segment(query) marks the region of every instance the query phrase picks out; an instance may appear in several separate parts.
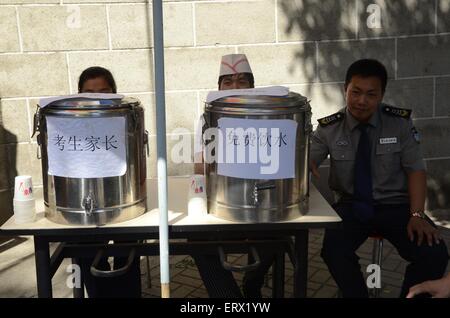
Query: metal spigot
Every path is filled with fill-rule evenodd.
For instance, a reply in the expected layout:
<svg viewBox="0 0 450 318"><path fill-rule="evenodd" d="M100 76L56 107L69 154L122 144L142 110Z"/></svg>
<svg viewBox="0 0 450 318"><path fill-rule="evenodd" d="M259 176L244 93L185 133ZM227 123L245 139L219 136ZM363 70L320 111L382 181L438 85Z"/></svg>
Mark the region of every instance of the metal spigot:
<svg viewBox="0 0 450 318"><path fill-rule="evenodd" d="M255 183L253 191L254 205L256 206L258 203L258 193L259 191L275 189L276 187L274 183L272 182L266 182L268 183L261 184L257 184Z"/></svg>
<svg viewBox="0 0 450 318"><path fill-rule="evenodd" d="M92 195L90 193L88 196L83 199L82 207L85 209L85 213L89 216L91 216L93 212L95 203L95 201Z"/></svg>
<svg viewBox="0 0 450 318"><path fill-rule="evenodd" d="M256 206L258 203L258 189L256 184L255 183L253 191L254 205Z"/></svg>

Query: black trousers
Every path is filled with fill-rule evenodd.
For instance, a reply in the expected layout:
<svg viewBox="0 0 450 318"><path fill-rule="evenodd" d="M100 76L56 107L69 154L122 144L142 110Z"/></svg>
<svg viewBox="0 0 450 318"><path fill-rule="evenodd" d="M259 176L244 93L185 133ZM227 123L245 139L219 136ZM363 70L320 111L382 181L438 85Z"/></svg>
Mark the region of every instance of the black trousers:
<svg viewBox="0 0 450 318"><path fill-rule="evenodd" d="M255 270L246 272L243 278L243 286L242 286L244 297L249 298L262 298L261 290L264 284L265 276L274 262L276 257L276 253L269 252L259 247L258 252L260 259L260 264ZM249 254L249 263L254 261L252 260Z"/></svg>
<svg viewBox="0 0 450 318"><path fill-rule="evenodd" d="M382 205L376 206L374 219L364 225L355 217L350 204L340 204L333 206L343 220L343 227L338 229L326 229L321 256L324 260L342 293L343 297L368 297L368 291L359 263L359 259L355 252L366 240L372 233L376 232L393 244L402 258L409 262L405 274L400 297L405 297L410 287L421 282L440 278L445 272L448 261L448 253L446 245L443 241L430 247L425 240L419 247L416 240L411 242L407 234L407 227L410 217L409 205ZM428 219L431 225L435 226L432 221Z"/></svg>
<svg viewBox="0 0 450 318"><path fill-rule="evenodd" d="M95 258L82 258L80 266L83 279L89 298L141 298L141 283L140 258L136 256L129 270L123 275L115 277L96 277L91 274L90 268ZM126 265L128 258L126 257L114 257L113 269L116 270ZM110 271L111 267L106 256L100 259L97 268L104 271ZM134 242L125 241L121 242L117 241L116 243L132 243Z"/></svg>
<svg viewBox="0 0 450 318"><path fill-rule="evenodd" d="M192 255L204 284L208 292L209 297L214 298L242 298L243 296L249 298L262 298L261 289L264 283L264 277L274 261L276 256L274 253L266 251L261 248L257 248L260 259L260 264L255 270L251 271L245 272L243 280L242 293L233 276L231 271L225 269L222 264L218 255Z"/></svg>
<svg viewBox="0 0 450 318"><path fill-rule="evenodd" d="M242 298L242 294L233 276L231 271L226 270L223 266L218 255L192 255L207 291L210 298Z"/></svg>

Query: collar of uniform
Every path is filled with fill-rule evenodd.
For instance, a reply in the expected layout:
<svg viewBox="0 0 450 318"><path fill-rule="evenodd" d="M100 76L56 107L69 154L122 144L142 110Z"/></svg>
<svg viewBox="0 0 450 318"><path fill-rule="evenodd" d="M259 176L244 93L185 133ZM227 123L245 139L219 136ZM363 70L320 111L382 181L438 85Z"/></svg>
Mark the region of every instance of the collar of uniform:
<svg viewBox="0 0 450 318"><path fill-rule="evenodd" d="M349 111L347 107L346 110L346 119L347 125L351 132L352 131L361 123L356 119L355 119ZM372 116L369 121L368 124L372 126L372 127L376 127L379 121L379 114L380 106L378 106L378 108Z"/></svg>

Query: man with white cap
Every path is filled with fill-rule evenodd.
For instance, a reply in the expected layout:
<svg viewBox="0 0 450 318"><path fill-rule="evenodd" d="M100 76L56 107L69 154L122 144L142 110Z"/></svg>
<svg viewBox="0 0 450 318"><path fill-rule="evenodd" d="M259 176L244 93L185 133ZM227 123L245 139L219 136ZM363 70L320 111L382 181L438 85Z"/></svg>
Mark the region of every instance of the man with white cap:
<svg viewBox="0 0 450 318"><path fill-rule="evenodd" d="M219 73L218 84L218 90L245 89L254 88L254 77L248 60L245 54L230 54L222 56ZM203 167L203 151L202 153L203 138L202 134L205 123L202 115L197 126L196 140L198 152L195 153L195 167L194 169L196 174L204 174Z"/></svg>
<svg viewBox="0 0 450 318"><path fill-rule="evenodd" d="M215 298L241 298L242 294L231 272L223 268L222 264L218 255L192 255L195 261L203 281L210 297ZM230 54L222 57L219 74L218 86L218 90L243 89L254 88L254 77L249 63L245 54ZM264 276L273 262L275 255L258 250L261 262L259 267L255 270L250 272L246 272L243 281L243 292L246 297L261 297L261 288L264 282ZM196 163L195 170L197 174L203 174L203 164ZM201 133L198 133L197 142L203 143ZM202 153L196 154L198 158L202 157ZM203 126L203 122L199 126Z"/></svg>
<svg viewBox="0 0 450 318"><path fill-rule="evenodd" d="M254 88L254 79L252 71L249 63L245 55L246 54L230 54L222 57L220 68L218 85L220 90L239 89Z"/></svg>

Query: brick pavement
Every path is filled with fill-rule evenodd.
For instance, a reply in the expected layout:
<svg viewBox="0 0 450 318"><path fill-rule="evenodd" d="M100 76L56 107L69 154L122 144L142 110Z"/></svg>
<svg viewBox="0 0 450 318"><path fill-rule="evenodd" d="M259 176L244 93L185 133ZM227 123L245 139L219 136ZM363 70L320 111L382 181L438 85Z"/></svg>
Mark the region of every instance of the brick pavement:
<svg viewBox="0 0 450 318"><path fill-rule="evenodd" d="M338 289L326 266L320 256L324 230L311 230L309 237L308 276L307 297L318 298L331 298L338 297ZM207 298L208 294L201 280L194 262L189 256L174 256L170 258L171 274L171 297L202 298ZM382 289L379 297L386 298L396 298L399 294L405 268L407 264L398 254L393 246L388 242L384 240L382 271L381 275ZM152 287L148 287L147 271L145 262L141 262L142 268L143 297L160 297L159 266L159 257L150 257L151 279ZM360 263L366 278L365 267L372 262L372 255L373 239L368 239L357 252L360 257ZM293 297L293 267L286 255L285 268L285 297L289 298ZM271 275L270 271L266 278L266 282L262 290L263 297L271 297L272 289ZM228 260L234 264L245 264L247 255L231 255ZM441 233L448 247L450 245L450 229L441 228ZM242 273L233 273L240 286L242 282ZM450 271L450 264L446 271Z"/></svg>

